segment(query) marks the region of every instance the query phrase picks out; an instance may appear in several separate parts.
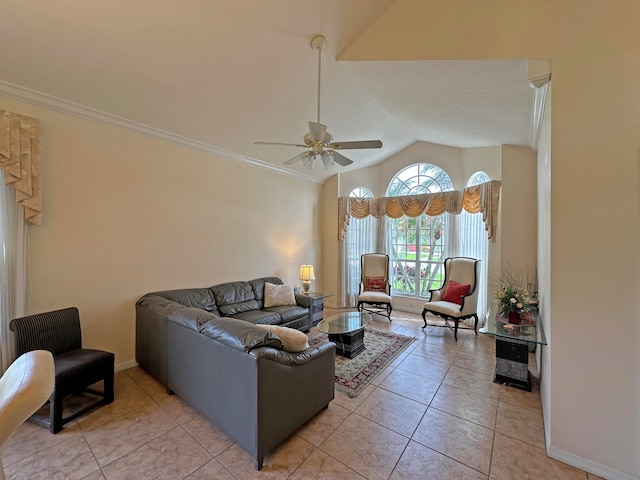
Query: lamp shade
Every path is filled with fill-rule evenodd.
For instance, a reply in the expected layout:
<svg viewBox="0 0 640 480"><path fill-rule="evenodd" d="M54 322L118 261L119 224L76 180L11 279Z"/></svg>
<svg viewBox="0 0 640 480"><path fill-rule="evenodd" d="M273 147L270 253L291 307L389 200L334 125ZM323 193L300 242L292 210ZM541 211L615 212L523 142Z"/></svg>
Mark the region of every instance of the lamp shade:
<svg viewBox="0 0 640 480"><path fill-rule="evenodd" d="M300 280L306 281L315 280L314 269L313 265L301 265L300 270Z"/></svg>

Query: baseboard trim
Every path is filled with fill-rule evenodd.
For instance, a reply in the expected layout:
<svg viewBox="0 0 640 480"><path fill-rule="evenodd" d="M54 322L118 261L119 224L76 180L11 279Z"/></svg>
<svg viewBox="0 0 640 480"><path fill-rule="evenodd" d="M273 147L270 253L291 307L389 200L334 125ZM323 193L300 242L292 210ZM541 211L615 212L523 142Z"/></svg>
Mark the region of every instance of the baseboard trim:
<svg viewBox="0 0 640 480"><path fill-rule="evenodd" d="M130 360L132 361L122 363L115 366L115 371L118 372L131 368L133 368L139 366L139 364L134 360Z"/></svg>
<svg viewBox="0 0 640 480"><path fill-rule="evenodd" d="M563 450L553 447L549 447L547 451L548 456L562 462L609 480L639 480L640 476L634 475L619 471L614 469Z"/></svg>

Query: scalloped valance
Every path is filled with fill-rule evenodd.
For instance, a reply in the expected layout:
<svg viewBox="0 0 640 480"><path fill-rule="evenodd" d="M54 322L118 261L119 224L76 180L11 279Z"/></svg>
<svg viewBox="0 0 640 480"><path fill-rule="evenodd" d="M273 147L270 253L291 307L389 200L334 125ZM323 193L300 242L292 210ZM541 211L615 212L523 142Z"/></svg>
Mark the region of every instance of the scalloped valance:
<svg viewBox="0 0 640 480"><path fill-rule="evenodd" d="M40 120L10 112L0 110L0 167L5 173L5 183L12 186L16 192L16 201L24 206L25 219L33 224L40 225L41 219L40 160L40 151L41 133Z"/></svg>
<svg viewBox="0 0 640 480"><path fill-rule="evenodd" d="M370 215L378 218L385 215L391 218L398 218L403 216L416 217L424 213L429 216L437 216L446 212L457 216L463 209L470 213L481 213L489 240L495 242L501 181L494 180L459 190L408 196L368 198L346 197L340 197L338 205L339 211L339 239L344 240L350 218L364 218Z"/></svg>

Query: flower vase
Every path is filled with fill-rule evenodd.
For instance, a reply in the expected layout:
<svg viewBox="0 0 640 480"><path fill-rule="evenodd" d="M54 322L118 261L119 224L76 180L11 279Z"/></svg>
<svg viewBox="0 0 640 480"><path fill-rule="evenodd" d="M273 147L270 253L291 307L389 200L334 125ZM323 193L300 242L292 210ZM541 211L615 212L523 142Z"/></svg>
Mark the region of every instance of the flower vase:
<svg viewBox="0 0 640 480"><path fill-rule="evenodd" d="M508 315L508 322L512 324L520 324L521 322L521 318L519 313L517 312L509 312Z"/></svg>

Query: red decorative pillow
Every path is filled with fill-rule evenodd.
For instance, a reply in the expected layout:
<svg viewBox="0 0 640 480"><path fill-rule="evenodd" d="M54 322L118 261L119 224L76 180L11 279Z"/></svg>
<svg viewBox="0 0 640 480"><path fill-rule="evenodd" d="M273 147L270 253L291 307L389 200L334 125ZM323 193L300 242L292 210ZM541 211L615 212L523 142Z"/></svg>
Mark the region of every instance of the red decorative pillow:
<svg viewBox="0 0 640 480"><path fill-rule="evenodd" d="M470 284L461 284L457 282L453 281L449 281L441 300L453 303L460 304L462 303L461 297L467 295L470 289Z"/></svg>
<svg viewBox="0 0 640 480"><path fill-rule="evenodd" d="M385 277L364 277L364 291L371 291L382 292L386 291L385 288Z"/></svg>

